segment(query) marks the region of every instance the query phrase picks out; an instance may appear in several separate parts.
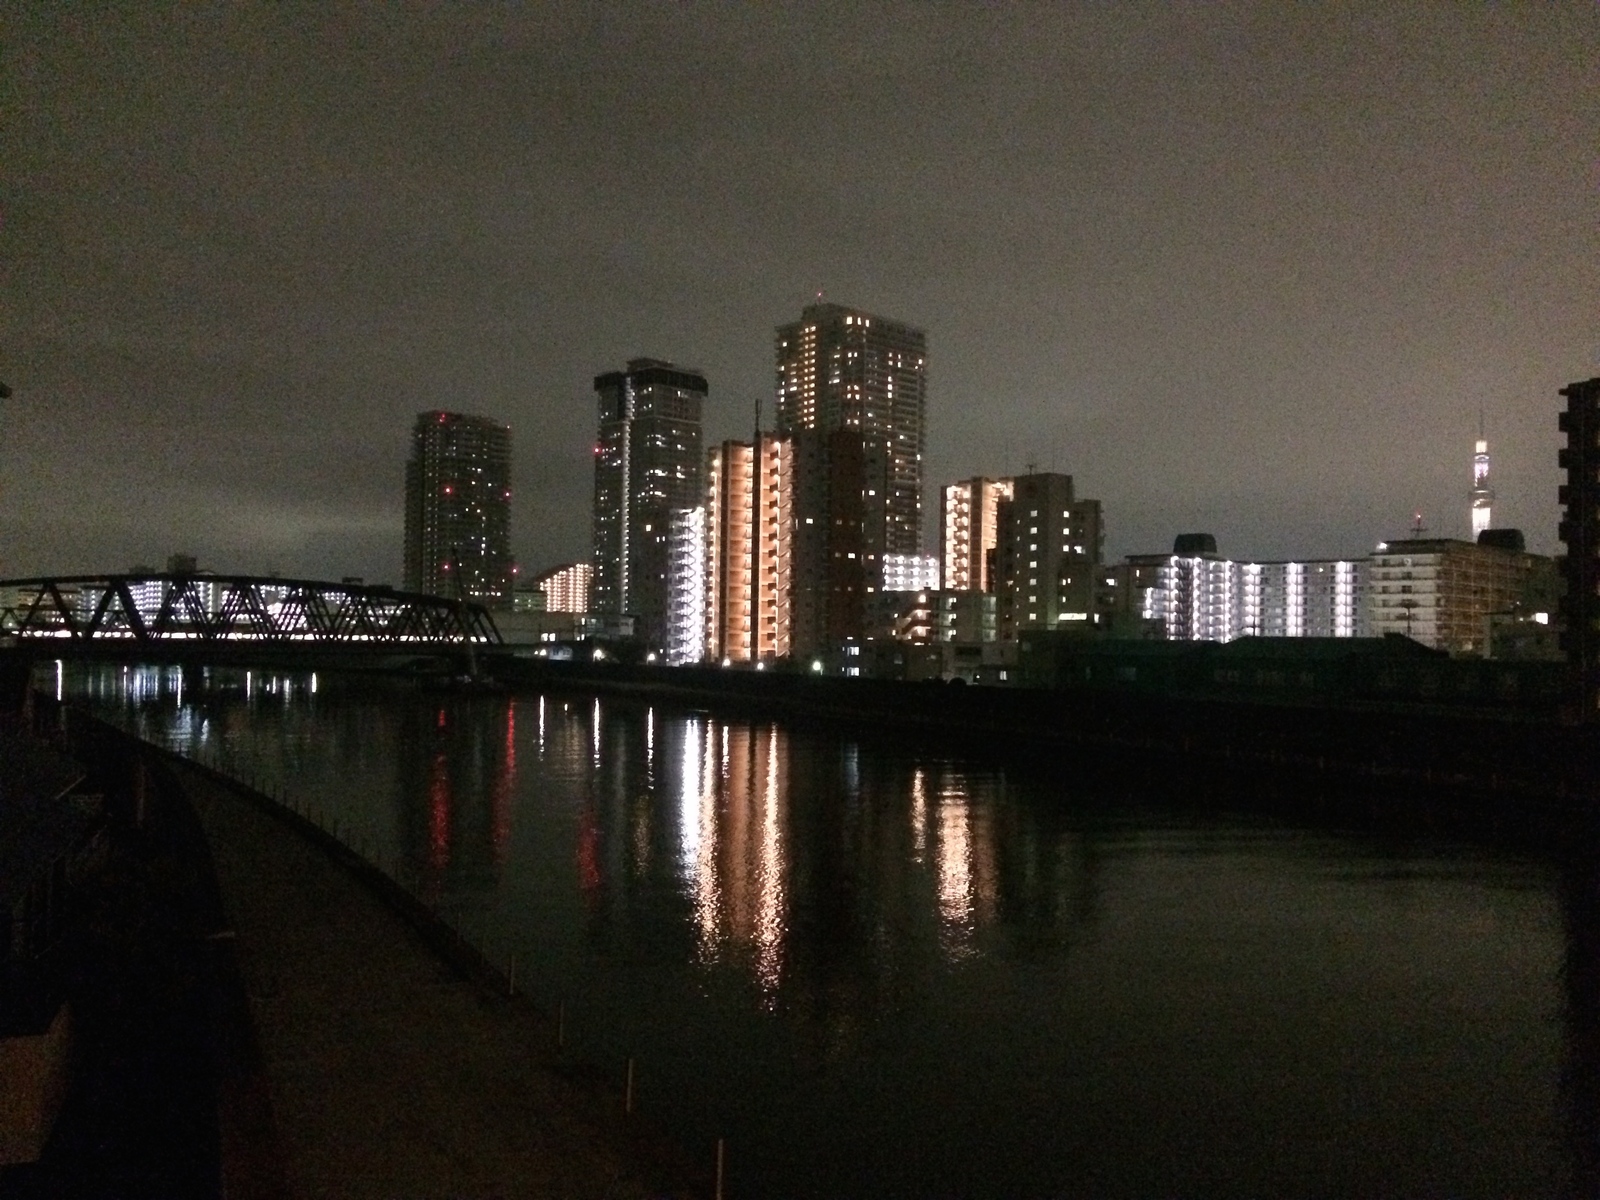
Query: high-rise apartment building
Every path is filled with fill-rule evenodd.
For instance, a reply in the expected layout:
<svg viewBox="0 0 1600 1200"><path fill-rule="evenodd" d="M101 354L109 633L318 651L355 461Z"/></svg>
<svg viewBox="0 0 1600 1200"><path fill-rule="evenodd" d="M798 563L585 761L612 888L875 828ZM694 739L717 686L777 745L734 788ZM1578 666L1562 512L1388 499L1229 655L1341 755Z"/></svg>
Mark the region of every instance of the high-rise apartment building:
<svg viewBox="0 0 1600 1200"><path fill-rule="evenodd" d="M1558 428L1565 436L1565 445L1558 453L1558 463L1566 478L1558 493L1563 512L1558 534L1567 551L1560 561L1565 583L1560 612L1564 628L1560 639L1577 687L1571 703L1575 717L1586 722L1600 721L1600 377L1570 384L1559 393L1567 402L1558 419Z"/></svg>
<svg viewBox="0 0 1600 1200"><path fill-rule="evenodd" d="M998 503L996 548L999 637L1011 641L1024 629L1087 628L1092 621L1103 545L1103 528L1100 501L1075 499L1072 477L1054 472L1019 476L1012 480L1012 497Z"/></svg>
<svg viewBox="0 0 1600 1200"><path fill-rule="evenodd" d="M626 370L598 375L594 382L599 412L599 434L596 447L593 520L594 570L591 604L597 614L634 614L638 636L654 648L664 646L667 628L670 523L672 510L698 507L702 501L702 408L709 389L703 374L658 359L631 359Z"/></svg>
<svg viewBox="0 0 1600 1200"><path fill-rule="evenodd" d="M707 657L714 661L757 662L786 657L793 652L792 560L794 544L795 442L790 438L763 433L752 442L727 441L708 453L703 568L705 599L703 607Z"/></svg>
<svg viewBox="0 0 1600 1200"><path fill-rule="evenodd" d="M888 456L887 485L882 489L868 487L865 522L881 529L881 553L912 554L921 553L923 464L926 402L926 339L924 333L903 323L834 304L807 305L799 321L779 327L776 332L777 421L779 433L853 431L868 445L881 442ZM865 585L877 589L881 581L869 577Z"/></svg>
<svg viewBox="0 0 1600 1200"><path fill-rule="evenodd" d="M694 508L673 510L669 519L669 564L667 633L663 658L668 665L686 665L702 662L710 651L706 621L707 583L705 570L707 557L706 507L702 505Z"/></svg>
<svg viewBox="0 0 1600 1200"><path fill-rule="evenodd" d="M514 573L510 549L510 429L487 418L441 411L419 413L413 430L411 455L406 468L404 579L407 590L469 599L492 605L510 604Z"/></svg>
<svg viewBox="0 0 1600 1200"><path fill-rule="evenodd" d="M829 432L801 431L788 436L794 447L794 544L792 556L793 654L814 655L863 638L866 628L868 599L883 588L885 551L882 498L887 492L890 468L889 443L847 428Z"/></svg>
<svg viewBox="0 0 1600 1200"><path fill-rule="evenodd" d="M945 590L989 592L994 591L992 574L998 537L998 515L1000 502L1012 498L1013 480L976 477L945 486L942 495L941 551L943 586Z"/></svg>

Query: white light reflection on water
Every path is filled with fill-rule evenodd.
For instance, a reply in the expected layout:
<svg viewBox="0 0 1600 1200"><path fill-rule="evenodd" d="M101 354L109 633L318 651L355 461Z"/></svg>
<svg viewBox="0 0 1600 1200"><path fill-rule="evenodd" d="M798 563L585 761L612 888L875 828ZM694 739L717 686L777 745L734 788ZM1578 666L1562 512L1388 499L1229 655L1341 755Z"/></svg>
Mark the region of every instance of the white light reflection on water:
<svg viewBox="0 0 1600 1200"><path fill-rule="evenodd" d="M760 795L761 825L758 880L759 901L755 934L757 944L756 975L769 1009L774 1003L782 975L787 929L786 915L784 833L784 797L780 787L780 757L787 766L787 754L779 727L771 726L765 730L766 771Z"/></svg>
<svg viewBox="0 0 1600 1200"><path fill-rule="evenodd" d="M596 698L593 703L591 720L592 740L592 759L594 769L598 771L601 765L602 743L602 713L600 700Z"/></svg>
<svg viewBox="0 0 1600 1200"><path fill-rule="evenodd" d="M725 774L726 767L726 729L707 722L703 735L702 763L697 794L694 798L696 828L693 890L692 895L696 934L696 959L704 964L715 960L717 949L718 929L721 921L722 899L716 877L717 809L721 778L718 771L719 733Z"/></svg>
<svg viewBox="0 0 1600 1200"><path fill-rule="evenodd" d="M926 779L924 769L919 766L913 770L911 789L911 802L910 811L913 846L913 861L919 864L923 862L926 854L928 830Z"/></svg>
<svg viewBox="0 0 1600 1200"><path fill-rule="evenodd" d="M679 842L678 860L680 876L687 888L692 890L694 871L700 839L699 820L699 807L702 789L701 776L701 748L702 726L698 718L691 716L685 721L677 801Z"/></svg>

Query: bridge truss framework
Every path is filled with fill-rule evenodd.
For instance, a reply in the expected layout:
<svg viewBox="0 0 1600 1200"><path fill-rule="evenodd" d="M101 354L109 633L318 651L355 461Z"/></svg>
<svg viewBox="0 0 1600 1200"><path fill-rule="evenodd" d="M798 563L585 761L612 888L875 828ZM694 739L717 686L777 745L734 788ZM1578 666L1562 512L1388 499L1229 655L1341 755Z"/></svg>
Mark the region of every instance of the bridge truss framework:
<svg viewBox="0 0 1600 1200"><path fill-rule="evenodd" d="M361 584L202 574L143 573L119 575L48 577L0 581L0 645L35 643L182 645L232 644L328 646L400 650L497 645L502 640L491 613L479 604Z"/></svg>

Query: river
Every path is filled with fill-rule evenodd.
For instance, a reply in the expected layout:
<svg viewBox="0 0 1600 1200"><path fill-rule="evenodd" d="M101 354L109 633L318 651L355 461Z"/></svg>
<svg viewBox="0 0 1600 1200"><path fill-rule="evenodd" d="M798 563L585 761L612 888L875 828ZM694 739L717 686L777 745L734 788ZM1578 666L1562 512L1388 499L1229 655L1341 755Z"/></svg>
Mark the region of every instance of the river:
<svg viewBox="0 0 1600 1200"><path fill-rule="evenodd" d="M564 1004L571 1046L610 1073L635 1058L639 1102L696 1154L726 1138L731 1196L1553 1195L1583 1185L1594 1039L1574 1016L1572 872L1534 856L1427 839L1342 831L1227 802L1226 782L1070 758L1020 765L877 732L759 722L583 695L447 696L393 685L278 673L66 667L54 685L153 741L215 765L315 815L502 960L517 955L519 983L542 1005Z"/></svg>

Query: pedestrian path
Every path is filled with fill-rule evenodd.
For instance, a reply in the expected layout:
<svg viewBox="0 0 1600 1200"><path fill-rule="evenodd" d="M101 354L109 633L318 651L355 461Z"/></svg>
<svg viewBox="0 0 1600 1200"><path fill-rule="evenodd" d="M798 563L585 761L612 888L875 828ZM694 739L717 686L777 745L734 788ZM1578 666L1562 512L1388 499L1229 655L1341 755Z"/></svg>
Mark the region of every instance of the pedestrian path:
<svg viewBox="0 0 1600 1200"><path fill-rule="evenodd" d="M628 1125L608 1093L574 1078L557 1060L551 1024L521 999L509 1000L448 966L420 933L321 847L257 804L202 771L182 766L177 771L206 831L257 1034L266 1096L243 1106L259 1124L268 1100L289 1191L302 1197L641 1197L691 1195L670 1166L639 1150L649 1139ZM250 1145L229 1152L228 1119L224 1118L224 1184L234 1170L241 1192L249 1190Z"/></svg>

